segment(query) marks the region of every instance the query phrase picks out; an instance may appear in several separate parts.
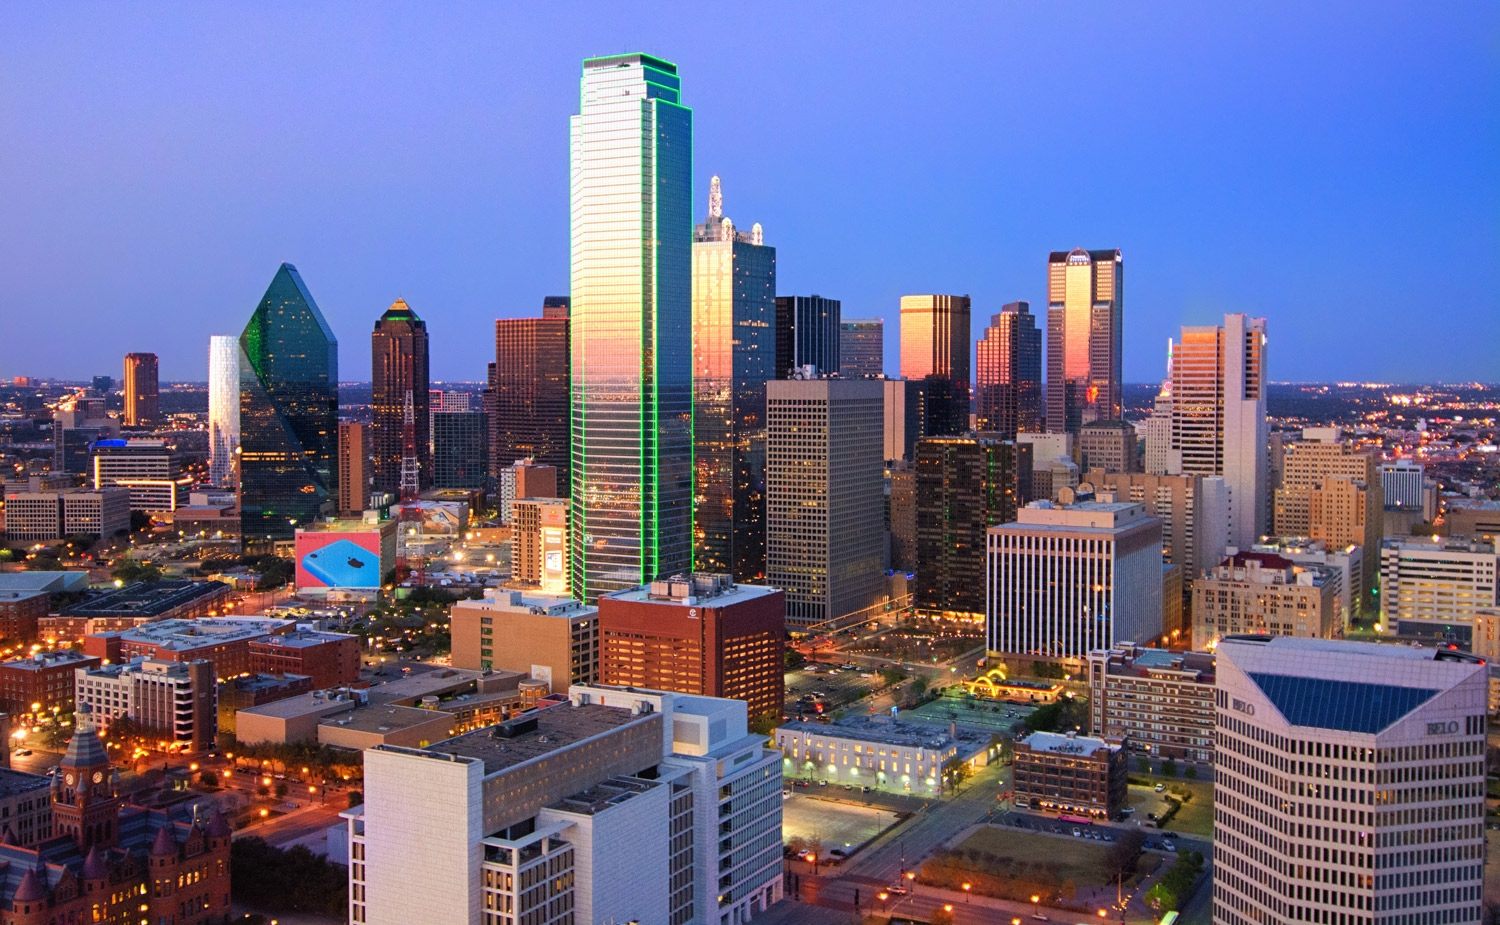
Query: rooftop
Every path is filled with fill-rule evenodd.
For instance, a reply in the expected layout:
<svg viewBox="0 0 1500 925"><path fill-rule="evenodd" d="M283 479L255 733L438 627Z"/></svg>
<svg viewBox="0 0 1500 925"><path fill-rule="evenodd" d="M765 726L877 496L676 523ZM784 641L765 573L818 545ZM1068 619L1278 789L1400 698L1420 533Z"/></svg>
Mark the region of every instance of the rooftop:
<svg viewBox="0 0 1500 925"><path fill-rule="evenodd" d="M593 815L618 805L657 786L665 786L662 782L631 777L615 776L550 805L549 809L585 815Z"/></svg>
<svg viewBox="0 0 1500 925"><path fill-rule="evenodd" d="M689 576L678 576L606 595L612 600L658 604L668 606L719 608L782 593L780 589L764 585L736 584L726 575L695 573Z"/></svg>
<svg viewBox="0 0 1500 925"><path fill-rule="evenodd" d="M1402 552L1467 553L1493 555L1496 550L1495 544L1463 537L1437 537L1406 537L1384 538L1381 545L1383 550L1394 550Z"/></svg>
<svg viewBox="0 0 1500 925"><path fill-rule="evenodd" d="M574 617L598 613L596 607L584 604L572 598L518 590L502 589L485 589L483 599L458 601L455 606L467 609L483 609L504 612L520 612L546 616Z"/></svg>
<svg viewBox="0 0 1500 925"><path fill-rule="evenodd" d="M955 743L955 738L943 730L921 724L905 722L887 717L867 716L853 716L828 724L800 721L789 721L778 729L805 734L883 744L933 749L944 748ZM957 740L978 739L976 735L960 731Z"/></svg>
<svg viewBox="0 0 1500 925"><path fill-rule="evenodd" d="M384 530L395 530L397 525L395 520L368 522L361 517L352 517L329 520L318 520L298 527L296 533L361 533L380 532Z"/></svg>
<svg viewBox="0 0 1500 925"><path fill-rule="evenodd" d="M0 797L8 797L39 790L43 790L51 786L51 778L46 776L31 774L4 768L0 768Z"/></svg>
<svg viewBox="0 0 1500 925"><path fill-rule="evenodd" d="M1064 506L1048 501L1035 501L1017 511L1017 522L999 526L992 529L1034 532L1038 530L1071 532L1081 530L1113 531L1155 521L1147 513L1144 504L1127 502L1085 501Z"/></svg>
<svg viewBox="0 0 1500 925"><path fill-rule="evenodd" d="M239 618L209 618L194 620L165 620L144 624L130 629L104 632L95 636L107 638L119 637L124 642L148 643L173 651L181 651L262 637L295 626L294 621L286 620Z"/></svg>
<svg viewBox="0 0 1500 925"><path fill-rule="evenodd" d="M1102 739L1084 736L1072 736L1060 733L1044 732L1034 732L1023 741L1034 752L1045 752L1054 754L1077 755L1089 755L1100 749L1106 749L1112 752L1119 750L1121 746L1109 743Z"/></svg>
<svg viewBox="0 0 1500 925"><path fill-rule="evenodd" d="M80 666L84 663L99 663L99 659L74 650L58 650L53 652L39 653L34 656L0 663L0 667L12 670L34 671L68 665Z"/></svg>
<svg viewBox="0 0 1500 925"><path fill-rule="evenodd" d="M1153 671L1171 671L1197 674L1200 682L1213 683L1215 678L1215 656L1210 652L1175 651L1166 649L1125 646L1107 652L1106 671L1112 675L1125 675L1144 676Z"/></svg>
<svg viewBox="0 0 1500 925"><path fill-rule="evenodd" d="M306 630L299 630L291 633L280 635L275 635L252 641L260 645L277 646L302 649L356 638L358 637L348 634Z"/></svg>
<svg viewBox="0 0 1500 925"><path fill-rule="evenodd" d="M0 590L17 591L42 591L48 593L58 593L69 591L85 590L88 586L88 573L83 571L53 572L36 571L32 572L8 572L0 573Z"/></svg>
<svg viewBox="0 0 1500 925"><path fill-rule="evenodd" d="M487 776L633 723L647 722L661 714L634 714L628 709L592 704L580 705L560 704L524 714L500 725L473 731L433 745L428 751L481 760ZM514 731L513 735L506 737L503 730Z"/></svg>
<svg viewBox="0 0 1500 925"><path fill-rule="evenodd" d="M59 612L64 617L155 617L202 598L230 591L228 586L216 581L163 580L155 582L137 582L82 602L62 608Z"/></svg>
<svg viewBox="0 0 1500 925"><path fill-rule="evenodd" d="M358 706L351 712L324 720L322 724L335 726L353 731L371 733L388 733L426 724L438 720L452 721L451 715L443 712L411 707L384 705Z"/></svg>
<svg viewBox="0 0 1500 925"><path fill-rule="evenodd" d="M42 590L11 590L0 588L0 603L15 603L40 597L49 596L49 592Z"/></svg>

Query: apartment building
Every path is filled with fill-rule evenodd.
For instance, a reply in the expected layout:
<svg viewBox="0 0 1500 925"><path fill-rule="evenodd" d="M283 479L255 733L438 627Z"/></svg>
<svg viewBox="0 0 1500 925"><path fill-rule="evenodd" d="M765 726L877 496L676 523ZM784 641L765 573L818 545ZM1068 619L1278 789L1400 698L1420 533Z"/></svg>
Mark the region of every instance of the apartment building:
<svg viewBox="0 0 1500 925"><path fill-rule="evenodd" d="M218 715L216 679L209 661L169 662L138 658L125 663L75 669L75 699L78 704L88 704L96 722L105 727L123 716L146 728L159 731L163 739L186 752L195 753L211 749L215 743Z"/></svg>
<svg viewBox="0 0 1500 925"><path fill-rule="evenodd" d="M1221 637L1240 634L1263 634L1330 639L1340 628L1335 593L1336 584L1327 572L1315 566L1299 566L1290 560L1268 553L1236 552L1194 582L1192 649L1202 651L1213 648Z"/></svg>
<svg viewBox="0 0 1500 925"><path fill-rule="evenodd" d="M598 679L600 651L598 608L567 598L502 589L487 589L482 599L459 601L449 610L452 645L451 665L458 669L516 671L547 682L551 690L562 691L576 683L592 683Z"/></svg>
<svg viewBox="0 0 1500 925"><path fill-rule="evenodd" d="M1036 732L1015 744L1014 781L1016 805L1108 819L1125 806L1128 772L1126 754L1121 745L1070 731L1066 733Z"/></svg>
<svg viewBox="0 0 1500 925"><path fill-rule="evenodd" d="M1213 761L1215 659L1211 653L1176 651L1136 646L1123 646L1089 653L1088 664L1090 734L1157 758L1200 763Z"/></svg>

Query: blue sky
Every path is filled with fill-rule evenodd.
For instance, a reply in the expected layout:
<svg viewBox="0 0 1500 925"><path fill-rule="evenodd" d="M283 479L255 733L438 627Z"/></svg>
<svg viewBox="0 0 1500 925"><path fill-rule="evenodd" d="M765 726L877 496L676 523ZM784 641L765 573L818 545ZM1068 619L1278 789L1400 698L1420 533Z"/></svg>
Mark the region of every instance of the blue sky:
<svg viewBox="0 0 1500 925"><path fill-rule="evenodd" d="M1500 380L1500 9L1494 3L765 4L8 4L0 8L0 375L118 376L124 352L157 351L164 378L203 379L209 334L238 333L282 259L296 263L341 341L341 378L368 377L370 325L394 298L403 297L430 323L434 377L481 380L492 346L491 319L538 313L542 296L568 289L567 132L582 57L640 49L677 62L696 121L694 198L701 219L711 174L724 177L726 213L743 227L758 220L777 249L780 291L842 298L844 315L888 318L887 370L896 371L895 319L902 292L971 293L976 334L1005 301L1025 298L1042 311L1049 249L1122 247L1126 258L1125 375L1130 382L1161 378L1167 337L1235 310L1268 317L1275 380Z"/></svg>

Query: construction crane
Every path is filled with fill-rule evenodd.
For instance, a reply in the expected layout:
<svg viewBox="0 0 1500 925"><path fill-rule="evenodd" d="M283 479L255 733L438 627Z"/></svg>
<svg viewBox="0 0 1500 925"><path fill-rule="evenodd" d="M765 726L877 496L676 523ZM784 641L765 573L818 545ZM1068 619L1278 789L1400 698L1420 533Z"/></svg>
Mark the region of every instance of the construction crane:
<svg viewBox="0 0 1500 925"><path fill-rule="evenodd" d="M425 557L412 555L410 547L410 537L421 529L422 515L419 505L419 464L417 455L414 400L412 391L407 389L404 400L402 441L403 453L401 462L399 487L401 528L404 532L400 540L404 553L399 564L407 568L414 577L414 587L421 587L425 581ZM411 566L415 558L415 569Z"/></svg>

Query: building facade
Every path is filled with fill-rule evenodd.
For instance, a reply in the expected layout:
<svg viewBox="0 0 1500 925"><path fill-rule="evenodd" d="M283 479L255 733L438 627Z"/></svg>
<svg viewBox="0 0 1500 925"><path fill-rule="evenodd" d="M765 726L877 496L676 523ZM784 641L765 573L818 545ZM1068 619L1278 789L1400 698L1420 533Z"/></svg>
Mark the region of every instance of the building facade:
<svg viewBox="0 0 1500 925"><path fill-rule="evenodd" d="M1109 819L1125 806L1128 771L1125 752L1120 744L1073 733L1035 732L1015 744L1014 777L1015 802L1017 806Z"/></svg>
<svg viewBox="0 0 1500 925"><path fill-rule="evenodd" d="M75 669L75 701L80 706L87 704L95 722L105 727L124 716L145 729L159 733L164 741L188 753L199 753L213 748L217 732L217 680L208 661L167 662L137 658L125 663Z"/></svg>
<svg viewBox="0 0 1500 925"><path fill-rule="evenodd" d="M1120 420L1122 413L1123 258L1120 250L1077 250L1050 252L1048 263L1046 425L1049 433L1077 433L1083 424L1101 420Z"/></svg>
<svg viewBox="0 0 1500 925"><path fill-rule="evenodd" d="M567 530L568 503L566 499L550 498L525 498L512 502L512 584L539 590L548 595L567 595L569 578Z"/></svg>
<svg viewBox="0 0 1500 925"><path fill-rule="evenodd" d="M1378 549L1383 536L1383 493L1377 451L1357 449L1352 442L1340 440L1338 428L1305 428L1302 441L1287 443L1280 462L1280 484L1272 493L1274 535L1306 537L1337 547L1353 543L1370 552ZM1363 557L1365 570L1359 586L1367 592L1349 602L1355 618L1378 609L1375 592L1378 564L1374 554Z"/></svg>
<svg viewBox="0 0 1500 925"><path fill-rule="evenodd" d="M1137 434L1134 425L1121 421L1097 421L1081 426L1078 436L1080 465L1084 470L1095 468L1118 473L1135 473L1141 470L1137 453Z"/></svg>
<svg viewBox="0 0 1500 925"><path fill-rule="evenodd" d="M485 487L490 469L489 458L489 428L487 414L479 411L445 411L431 415L433 443L432 458L433 463L432 488L447 488L481 489Z"/></svg>
<svg viewBox="0 0 1500 925"><path fill-rule="evenodd" d="M130 492L131 511L152 512L173 512L180 502L185 504L193 479L182 475L181 458L175 448L162 439L129 439L125 440L101 440L95 443L92 452L91 488L124 487Z"/></svg>
<svg viewBox="0 0 1500 925"><path fill-rule="evenodd" d="M791 378L793 371L812 365L819 375L831 375L840 368L841 320L841 301L814 294L810 296L775 296L775 350L773 364L774 378Z"/></svg>
<svg viewBox="0 0 1500 925"><path fill-rule="evenodd" d="M1161 759L1199 763L1212 762L1215 727L1215 660L1211 653L1125 646L1088 653L1090 735L1125 744L1127 748Z"/></svg>
<svg viewBox="0 0 1500 925"><path fill-rule="evenodd" d="M901 335L901 377L910 380L922 380L933 375L948 380L961 390L966 401L971 382L971 362L970 297L963 295L902 295L900 305Z"/></svg>
<svg viewBox="0 0 1500 925"><path fill-rule="evenodd" d="M569 491L570 301L568 296L552 296L545 298L540 318L498 319L495 323L495 362L490 379L490 426L492 434L491 466L498 471L518 459L529 458L554 468L559 476L559 489Z"/></svg>
<svg viewBox="0 0 1500 925"><path fill-rule="evenodd" d="M237 338L231 335L212 335L209 341L209 460L211 485L222 488L234 487L237 483L237 461L235 452L240 441L239 348Z"/></svg>
<svg viewBox="0 0 1500 925"><path fill-rule="evenodd" d="M5 491L4 530L8 539L32 542L47 542L71 536L90 536L109 537L128 532L130 525L131 501L130 491L125 488L105 488L94 490L43 491L39 490Z"/></svg>
<svg viewBox="0 0 1500 925"><path fill-rule="evenodd" d="M883 383L877 380L810 379L768 382L767 584L786 590L787 623L809 626L860 612L875 605L884 585L883 472L881 464Z"/></svg>
<svg viewBox="0 0 1500 925"><path fill-rule="evenodd" d="M840 365L838 372L842 378L876 378L884 376L884 355L883 318L868 319L848 319L840 321Z"/></svg>
<svg viewBox="0 0 1500 925"><path fill-rule="evenodd" d="M456 668L480 671L493 670L521 672L533 678L546 681L551 691L564 691L574 683L595 683L599 678L599 632L598 609L566 597L532 594L517 590L488 589L482 599L458 601L450 610L453 646L452 663Z"/></svg>
<svg viewBox="0 0 1500 925"><path fill-rule="evenodd" d="M1431 922L1480 923L1485 850L1484 763L1488 673L1485 664L1467 654L1406 647L1277 637L1223 640L1217 660L1213 913L1215 925L1250 925L1255 922L1344 922L1348 925Z"/></svg>
<svg viewBox="0 0 1500 925"><path fill-rule="evenodd" d="M1317 566L1301 566L1278 555L1239 551L1193 581L1192 649L1201 651L1214 648L1223 637L1244 634L1258 634L1327 639L1343 628L1338 621L1337 584L1330 574Z"/></svg>
<svg viewBox="0 0 1500 925"><path fill-rule="evenodd" d="M124 401L123 424L128 427L146 427L159 422L159 402L158 357L152 353L130 353L125 356L123 385Z"/></svg>
<svg viewBox="0 0 1500 925"><path fill-rule="evenodd" d="M692 111L681 104L677 66L645 54L627 54L584 61L579 114L571 119L571 247L572 544L573 593L586 601L691 568L693 539L692 334Z"/></svg>
<svg viewBox="0 0 1500 925"><path fill-rule="evenodd" d="M1396 635L1439 641L1450 635L1459 644L1472 637L1476 611L1497 606L1497 571L1500 567L1495 544L1458 537L1444 538L1383 539L1380 549L1381 595L1385 628Z"/></svg>
<svg viewBox="0 0 1500 925"><path fill-rule="evenodd" d="M1018 432L1039 432L1042 428L1042 334L1029 310L1029 302L1018 301L1003 305L1001 313L993 315L976 349L976 428L981 434L994 434L1003 439L1014 440Z"/></svg>
<svg viewBox="0 0 1500 925"><path fill-rule="evenodd" d="M349 634L301 630L287 633L269 635L248 641L251 672L256 674L303 675L311 677L315 688L330 689L356 684L360 681L361 652L360 637Z"/></svg>
<svg viewBox="0 0 1500 925"><path fill-rule="evenodd" d="M369 507L372 477L372 460L371 431L364 423L340 420L338 427L339 500L338 511L341 515L358 515Z"/></svg>
<svg viewBox="0 0 1500 925"><path fill-rule="evenodd" d="M1337 547L1320 540L1311 540L1305 537L1265 537L1249 551L1275 554L1291 561L1299 566L1315 566L1325 572L1334 587L1335 605L1337 609L1336 625L1349 628L1351 617L1351 602L1360 598L1364 572L1363 561L1364 549L1354 543ZM1231 554L1239 550L1230 547Z"/></svg>
<svg viewBox="0 0 1500 925"><path fill-rule="evenodd" d="M833 783L924 795L941 793L945 766L956 760L982 767L989 760L988 740L971 733L947 732L923 724L904 722L885 715L848 717L833 723L789 722L775 729L773 742L783 756L783 774L809 780L827 780Z"/></svg>
<svg viewBox="0 0 1500 925"><path fill-rule="evenodd" d="M916 583L912 602L918 614L980 623L985 617L985 577L988 528L1015 520L1018 505L1016 452L1013 442L981 437L926 438L917 444L915 468L915 519Z"/></svg>
<svg viewBox="0 0 1500 925"><path fill-rule="evenodd" d="M74 674L76 669L94 668L101 664L101 660L73 650L64 649L0 663L0 697L5 712L14 717L73 711L75 702Z"/></svg>
<svg viewBox="0 0 1500 925"><path fill-rule="evenodd" d="M403 457L406 401L409 395L413 406L414 450L417 458L419 489L432 485L429 403L429 343L426 325L404 300L397 299L376 322L371 337L372 361L372 412L371 439L375 490L395 494L400 490Z"/></svg>

